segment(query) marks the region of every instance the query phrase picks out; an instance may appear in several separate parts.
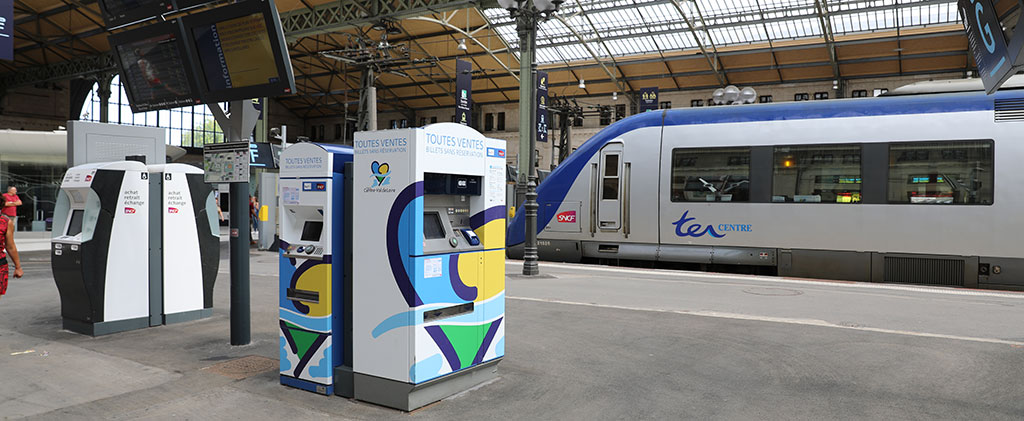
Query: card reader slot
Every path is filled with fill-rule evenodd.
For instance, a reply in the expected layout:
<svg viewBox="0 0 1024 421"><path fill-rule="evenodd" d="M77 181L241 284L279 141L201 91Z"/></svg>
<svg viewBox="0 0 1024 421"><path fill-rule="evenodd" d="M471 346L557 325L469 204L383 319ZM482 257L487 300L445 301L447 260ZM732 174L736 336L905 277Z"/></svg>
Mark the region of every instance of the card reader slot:
<svg viewBox="0 0 1024 421"><path fill-rule="evenodd" d="M423 322L428 322L436 320L448 318L473 312L474 308L474 303L472 302L467 303L434 310L425 311L423 317Z"/></svg>
<svg viewBox="0 0 1024 421"><path fill-rule="evenodd" d="M317 304L319 303L319 292L316 291L302 290L291 288L287 288L286 296L288 300L295 301L299 301Z"/></svg>

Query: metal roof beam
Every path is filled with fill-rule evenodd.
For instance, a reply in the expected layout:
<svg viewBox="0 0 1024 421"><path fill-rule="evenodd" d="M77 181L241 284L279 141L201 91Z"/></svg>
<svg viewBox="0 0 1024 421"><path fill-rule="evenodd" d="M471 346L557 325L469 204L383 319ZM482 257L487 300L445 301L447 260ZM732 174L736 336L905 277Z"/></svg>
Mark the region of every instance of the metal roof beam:
<svg viewBox="0 0 1024 421"><path fill-rule="evenodd" d="M564 18L559 15L555 15L555 17L560 22L572 33L577 37L584 47L591 55L594 59L611 79L614 84L625 93L626 92L632 91L632 89L627 87L625 83L618 78L604 63L578 31L566 22ZM601 41L596 28L591 21L590 24L599 41L612 58L613 64L618 68L613 56L607 46Z"/></svg>
<svg viewBox="0 0 1024 421"><path fill-rule="evenodd" d="M435 23L452 29L457 32L476 43L481 48L497 62L513 77L518 81L519 77L509 66L498 58L493 51L475 37L471 35L467 32L448 22L431 18L423 17L414 17L409 20L417 20Z"/></svg>
<svg viewBox="0 0 1024 421"><path fill-rule="evenodd" d="M741 50L721 51L717 54L721 57L772 52L801 50L823 48L820 44L781 46L774 46L770 42L768 48L756 48ZM618 61L619 66L667 62L694 59L695 55L682 54L663 57L628 60ZM900 40L917 39L925 39L950 36L963 36L963 27L959 27L953 31L911 35L901 35ZM896 40L896 36L840 41L835 42L836 47L871 43L884 42ZM541 66L540 70L552 72L567 70L570 66L573 70L600 67L598 63L580 63L565 67L558 67L548 64ZM487 55L486 51L466 54L438 57L438 60L443 61L463 57L474 57ZM329 72L310 74L309 77L320 77L329 75ZM435 79L440 83L450 82L450 79ZM505 77L505 75L488 75L482 77ZM415 83L407 85L412 87ZM296 75L297 78L304 77Z"/></svg>
<svg viewBox="0 0 1024 421"><path fill-rule="evenodd" d="M895 4L884 4L878 5L878 0L857 0L833 2L837 10L832 14L839 15L852 14L866 12L879 11L935 4L942 4L951 3L951 0L920 0ZM758 10L750 10L731 14L709 15L705 17L713 23L707 27L712 29L719 28L721 24L715 24L716 20L732 23L736 25L750 25L760 23L762 19ZM766 9L763 13L776 14L780 16L767 19L768 23L816 17L813 5L802 5L800 6ZM634 4L618 4L618 2L608 2L616 5L607 7L595 8L586 11L591 14L612 11L633 9L638 6ZM656 0L644 3L640 6L648 6L673 3L674 0ZM494 27L512 26L514 22L503 21L495 24ZM856 7L857 3L868 5L863 7ZM793 14L801 11L808 12L803 14Z"/></svg>
<svg viewBox="0 0 1024 421"><path fill-rule="evenodd" d="M828 50L835 80L839 82L840 76L840 72L832 27L827 5L826 0L815 0L815 5L822 34Z"/></svg>
<svg viewBox="0 0 1024 421"><path fill-rule="evenodd" d="M749 72L771 70L777 68L790 69L829 66L831 62L810 62L782 65L775 65L751 67L729 70L733 73ZM632 81L657 80L655 79L714 75L713 71L708 70L628 77L624 78ZM970 53L967 49L958 51L938 52L904 55L904 59L916 59L961 56L966 56ZM875 57L845 60L841 61L841 64L870 63L897 60L897 57ZM484 94L489 93L500 93L504 91L518 90L517 85L503 88L474 91L474 93ZM569 82L553 83L549 84L549 89L574 86L576 82ZM440 97L444 95L438 94L410 97L404 98L408 100L427 99L433 97ZM347 92L341 91L307 94L313 96L341 95ZM873 75L866 75L862 76L845 76L844 79L851 79L877 77ZM595 80L591 83L599 84L612 82L611 78L601 80ZM941 73L957 72L958 68L936 72ZM833 79L818 78L814 80L830 81ZM763 82L768 85L774 82Z"/></svg>
<svg viewBox="0 0 1024 421"><path fill-rule="evenodd" d="M728 85L727 80L724 75L719 69L719 65L720 61L717 55L717 49L714 50L714 57L709 55L695 28L694 22L687 14L678 0L671 0L672 4L683 19L685 20L691 35L696 43L702 54L706 59L710 68L711 68L719 82L723 86ZM710 38L710 34L705 27L704 30L705 34Z"/></svg>
<svg viewBox="0 0 1024 421"><path fill-rule="evenodd" d="M23 68L15 73L8 73L0 76L0 87L11 87L36 83L68 79L106 72L117 71L111 52L95 56L86 56L59 63ZM902 40L935 38L958 35L963 35L962 27L953 30L926 34L900 35ZM864 44L896 40L895 36L843 41L836 42L836 46ZM739 55L771 51L763 48L759 49L740 50L720 52L721 56ZM774 51L784 51L817 48L821 48L820 44L792 46L774 47ZM621 63L622 65L651 63L665 61L660 58L635 60ZM565 68L573 70L598 67L598 64L580 64ZM671 56L669 60L682 60L694 58L691 56ZM559 71L563 68L547 67L541 70L554 71ZM498 77L495 75L488 75L484 77Z"/></svg>
<svg viewBox="0 0 1024 421"><path fill-rule="evenodd" d="M291 39L371 24L379 21L383 18L402 19L457 9L472 7L476 2L468 0L346 0L326 3L310 9L304 9L281 13L280 17L286 37Z"/></svg>
<svg viewBox="0 0 1024 421"><path fill-rule="evenodd" d="M662 90L661 93L674 92L681 92L709 90L717 88L719 85L707 85L673 89ZM929 70L927 71L906 72L902 76L910 76L929 75L951 73L956 73L956 71L942 70ZM887 74L869 75L846 77L850 80L893 77L902 75L898 73L889 73ZM796 79L786 83L804 83L827 82L831 81L831 78L808 78L806 79ZM778 82L758 82L746 83L743 85L753 87L778 85ZM416 111L422 112L450 108L452 106L439 106L435 107L420 108ZM498 105L507 103L507 101L493 101L491 102L477 102L480 106L489 105ZM601 93L602 94L581 95L574 98L583 98L602 97L607 94ZM335 115L324 115L316 118L322 118L341 117L342 113ZM325 108L337 108L341 106L340 102L335 104L330 104Z"/></svg>
<svg viewBox="0 0 1024 421"><path fill-rule="evenodd" d="M41 12L15 20L15 26L23 25L45 17L48 17L60 14L69 11L78 6L71 4L65 4L65 5ZM97 2L97 0L83 0L79 2L83 7Z"/></svg>
<svg viewBox="0 0 1024 421"><path fill-rule="evenodd" d="M700 28L706 31L732 28L745 26L783 22L804 19L817 18L817 12L812 8L805 7L801 10L808 10L808 14L782 16L778 17L759 19L738 20L724 17L715 17L711 19L712 23ZM924 0L914 3L903 3L850 10L841 10L829 13L832 17L865 12L880 11L908 7L942 3L948 3L948 0ZM665 28L651 31L644 35L656 36L676 33L689 29L682 25L689 23L687 19L683 21L671 21L649 24L653 29ZM622 26L624 27L607 29L603 32L623 32L623 34L603 36L605 41L637 38L636 34L630 32L631 26ZM578 42L569 35L561 35L562 41L544 43L545 39L538 39L538 48L556 47L574 44ZM774 38L774 41L793 39L797 38ZM765 14L775 14L775 10L766 10ZM895 30L895 28L888 28L882 30ZM724 21L723 23L714 23L719 20ZM669 4L677 0L668 0ZM951 22L950 25L956 24Z"/></svg>

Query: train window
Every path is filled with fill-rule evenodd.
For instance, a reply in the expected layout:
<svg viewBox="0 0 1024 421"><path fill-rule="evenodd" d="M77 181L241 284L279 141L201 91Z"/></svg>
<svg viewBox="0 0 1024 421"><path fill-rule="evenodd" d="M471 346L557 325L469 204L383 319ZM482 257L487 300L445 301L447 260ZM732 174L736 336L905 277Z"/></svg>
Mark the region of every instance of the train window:
<svg viewBox="0 0 1024 421"><path fill-rule="evenodd" d="M810 145L808 146L794 146L776 147L774 153L774 162L772 202L850 203L859 203L861 199L861 145Z"/></svg>
<svg viewBox="0 0 1024 421"><path fill-rule="evenodd" d="M892 143L889 148L888 203L937 204L962 204L989 205L993 203L993 143L990 139L978 141L959 141Z"/></svg>
<svg viewBox="0 0 1024 421"><path fill-rule="evenodd" d="M727 147L719 148L674 149L672 153L672 162L671 201L676 202L745 202L749 201L750 147Z"/></svg>
<svg viewBox="0 0 1024 421"><path fill-rule="evenodd" d="M618 173L619 165L619 154L607 154L604 158L604 171L602 179L602 200L618 200L619 182Z"/></svg>
<svg viewBox="0 0 1024 421"><path fill-rule="evenodd" d="M623 119L626 115L626 105L624 104L615 104L615 109L616 121Z"/></svg>
<svg viewBox="0 0 1024 421"><path fill-rule="evenodd" d="M704 103L703 99L694 99L690 101L690 107L703 107Z"/></svg>

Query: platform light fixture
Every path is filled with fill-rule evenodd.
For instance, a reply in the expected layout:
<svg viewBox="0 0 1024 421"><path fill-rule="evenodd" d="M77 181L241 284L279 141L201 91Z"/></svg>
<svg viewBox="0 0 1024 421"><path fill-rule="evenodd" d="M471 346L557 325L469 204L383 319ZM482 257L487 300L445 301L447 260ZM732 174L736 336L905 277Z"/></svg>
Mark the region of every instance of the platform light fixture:
<svg viewBox="0 0 1024 421"><path fill-rule="evenodd" d="M463 51L467 51L468 49L465 39L461 39L458 44L457 49Z"/></svg>
<svg viewBox="0 0 1024 421"><path fill-rule="evenodd" d="M617 101L618 98L617 93L618 92L613 92L612 99L613 101Z"/></svg>
<svg viewBox="0 0 1024 421"><path fill-rule="evenodd" d="M580 79L579 81L578 88L581 89L586 89L585 81L584 79Z"/></svg>

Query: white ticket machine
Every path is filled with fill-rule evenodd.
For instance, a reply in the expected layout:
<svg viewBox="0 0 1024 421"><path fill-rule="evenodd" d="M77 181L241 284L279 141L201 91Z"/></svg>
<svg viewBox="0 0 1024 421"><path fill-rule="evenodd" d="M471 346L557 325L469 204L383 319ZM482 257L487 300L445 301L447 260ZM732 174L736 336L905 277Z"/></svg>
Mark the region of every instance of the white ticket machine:
<svg viewBox="0 0 1024 421"><path fill-rule="evenodd" d="M153 249L151 260L152 277L151 312L162 324L190 321L212 315L213 291L220 259L219 225L216 204L211 185L205 183L203 170L194 166L183 164L165 164L148 166L154 188L159 189L154 196L150 231L157 243Z"/></svg>
<svg viewBox="0 0 1024 421"><path fill-rule="evenodd" d="M70 168L63 179L54 212L51 245L51 262L53 275L61 298L61 311L64 329L95 336L121 331L148 327L150 314L149 297L149 172L143 163L131 161L85 164Z"/></svg>
<svg viewBox="0 0 1024 421"><path fill-rule="evenodd" d="M505 309L505 141L487 138L470 127L452 123L441 123L419 128L356 133L353 171L352 330L354 398L409 411L465 390L496 376L495 366L504 355Z"/></svg>

